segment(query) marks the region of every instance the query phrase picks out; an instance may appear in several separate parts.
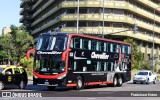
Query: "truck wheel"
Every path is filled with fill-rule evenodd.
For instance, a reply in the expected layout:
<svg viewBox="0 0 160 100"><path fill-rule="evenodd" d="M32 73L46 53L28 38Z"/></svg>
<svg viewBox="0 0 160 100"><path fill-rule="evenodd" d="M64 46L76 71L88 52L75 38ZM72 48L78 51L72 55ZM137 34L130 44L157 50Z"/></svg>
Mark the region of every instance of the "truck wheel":
<svg viewBox="0 0 160 100"><path fill-rule="evenodd" d="M149 84L149 79L147 79L146 82L146 84Z"/></svg>
<svg viewBox="0 0 160 100"><path fill-rule="evenodd" d="M136 84L136 82L133 82L133 84Z"/></svg>
<svg viewBox="0 0 160 100"><path fill-rule="evenodd" d="M123 78L119 76L117 82L117 86L120 87L121 87L123 83L122 79Z"/></svg>
<svg viewBox="0 0 160 100"><path fill-rule="evenodd" d="M4 83L0 81L0 90L3 90L4 88Z"/></svg>
<svg viewBox="0 0 160 100"><path fill-rule="evenodd" d="M153 84L156 84L156 77L153 82Z"/></svg>
<svg viewBox="0 0 160 100"><path fill-rule="evenodd" d="M84 85L83 80L81 76L78 76L77 79L77 84L76 89L79 90L84 88Z"/></svg>
<svg viewBox="0 0 160 100"><path fill-rule="evenodd" d="M21 89L25 89L26 85L27 84L23 81L21 81L19 85L20 90Z"/></svg>
<svg viewBox="0 0 160 100"><path fill-rule="evenodd" d="M48 90L53 90L57 87L53 86L47 86L48 88Z"/></svg>

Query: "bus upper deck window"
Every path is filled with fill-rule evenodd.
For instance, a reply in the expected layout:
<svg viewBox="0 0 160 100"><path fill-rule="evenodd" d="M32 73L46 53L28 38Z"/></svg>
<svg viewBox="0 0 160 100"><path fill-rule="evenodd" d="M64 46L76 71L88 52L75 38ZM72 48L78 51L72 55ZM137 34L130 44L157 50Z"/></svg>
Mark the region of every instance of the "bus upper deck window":
<svg viewBox="0 0 160 100"><path fill-rule="evenodd" d="M113 52L113 45L114 44L110 43L110 52Z"/></svg>
<svg viewBox="0 0 160 100"><path fill-rule="evenodd" d="M89 40L88 45L88 49L91 50L91 40Z"/></svg>
<svg viewBox="0 0 160 100"><path fill-rule="evenodd" d="M70 43L70 47L73 48L73 38Z"/></svg>
<svg viewBox="0 0 160 100"><path fill-rule="evenodd" d="M74 48L80 48L80 39L76 37L74 39Z"/></svg>
<svg viewBox="0 0 160 100"><path fill-rule="evenodd" d="M131 49L128 45L128 54L131 54Z"/></svg>

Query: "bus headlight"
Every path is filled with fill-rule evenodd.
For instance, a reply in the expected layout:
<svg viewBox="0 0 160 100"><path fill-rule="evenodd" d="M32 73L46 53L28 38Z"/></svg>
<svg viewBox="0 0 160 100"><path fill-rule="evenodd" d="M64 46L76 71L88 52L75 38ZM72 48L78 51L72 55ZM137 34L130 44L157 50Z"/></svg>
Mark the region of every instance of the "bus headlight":
<svg viewBox="0 0 160 100"><path fill-rule="evenodd" d="M62 79L67 75L65 74L63 75L58 77L57 79Z"/></svg>
<svg viewBox="0 0 160 100"><path fill-rule="evenodd" d="M34 74L33 75L33 76L36 80L38 77Z"/></svg>

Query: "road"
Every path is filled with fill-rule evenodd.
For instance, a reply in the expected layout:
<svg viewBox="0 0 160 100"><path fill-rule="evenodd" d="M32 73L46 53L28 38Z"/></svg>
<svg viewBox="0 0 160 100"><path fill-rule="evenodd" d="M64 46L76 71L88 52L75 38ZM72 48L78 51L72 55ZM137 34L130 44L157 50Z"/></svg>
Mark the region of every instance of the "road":
<svg viewBox="0 0 160 100"><path fill-rule="evenodd" d="M32 85L32 81L29 81L29 83L26 88L25 90L19 90L18 88L14 87L10 87L4 90L1 91L4 92L11 92L9 91L16 92L20 92L24 93L26 92L37 93L41 93L41 96L44 97L53 97L57 100L61 100L66 99L64 100L69 100L69 98L73 97L77 100L87 99L88 100L98 99L99 100L106 100L107 97L110 100L121 100L117 98L120 98L124 100L128 100L127 98L131 98L130 100L132 100L134 97L139 98L142 96L146 98L143 100L148 100L152 99L153 100L157 100L160 98L160 81L156 81L158 82L156 84L150 83L149 85L145 84L134 84L131 82L124 83L122 87L107 87L106 85L102 85L98 87L86 87L85 89L78 91L80 90L75 90L72 88L57 88L53 91L48 91L47 87L45 86L38 86ZM150 94L150 96L148 97L145 95L146 94ZM79 98L75 98L77 97L79 97ZM46 99L48 100L50 98ZM158 95L159 97L157 97ZM33 99L35 99L34 97ZM68 98L65 98L66 97Z"/></svg>

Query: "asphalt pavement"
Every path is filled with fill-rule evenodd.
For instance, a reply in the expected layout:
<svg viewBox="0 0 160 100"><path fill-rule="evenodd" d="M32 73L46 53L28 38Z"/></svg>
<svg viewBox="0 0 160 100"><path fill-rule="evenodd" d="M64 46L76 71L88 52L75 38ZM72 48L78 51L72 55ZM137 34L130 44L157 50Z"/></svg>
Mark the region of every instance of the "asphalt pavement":
<svg viewBox="0 0 160 100"><path fill-rule="evenodd" d="M133 84L133 82L132 81L125 83L124 83L122 87L109 87L106 85L97 86L87 87L85 89L81 90L75 90L72 88L63 88L59 87L57 88L53 91L48 91L47 87L45 86L40 86L32 85L32 81L29 81L29 83L26 88L27 89L21 90L16 87L8 87L4 90L1 91L4 92L21 93L25 94L27 93L30 95L34 94L32 93L36 93L39 95L36 95L44 98L35 98L38 100L45 100L45 99L49 100L54 98L54 100L68 100L72 98L74 98L77 100L119 100L123 99L124 100L129 100L126 98L129 98L131 100L134 98L142 98L140 99L142 100L159 100L160 98L160 81L156 81L158 82L155 84L151 83L147 85L148 84ZM32 98L28 99L29 98L24 98L27 100L32 100ZM19 100L15 97L9 98ZM14 96L19 96L17 95L11 95ZM4 98L2 99L6 99L8 98ZM34 98L33 98L34 100L36 99Z"/></svg>

